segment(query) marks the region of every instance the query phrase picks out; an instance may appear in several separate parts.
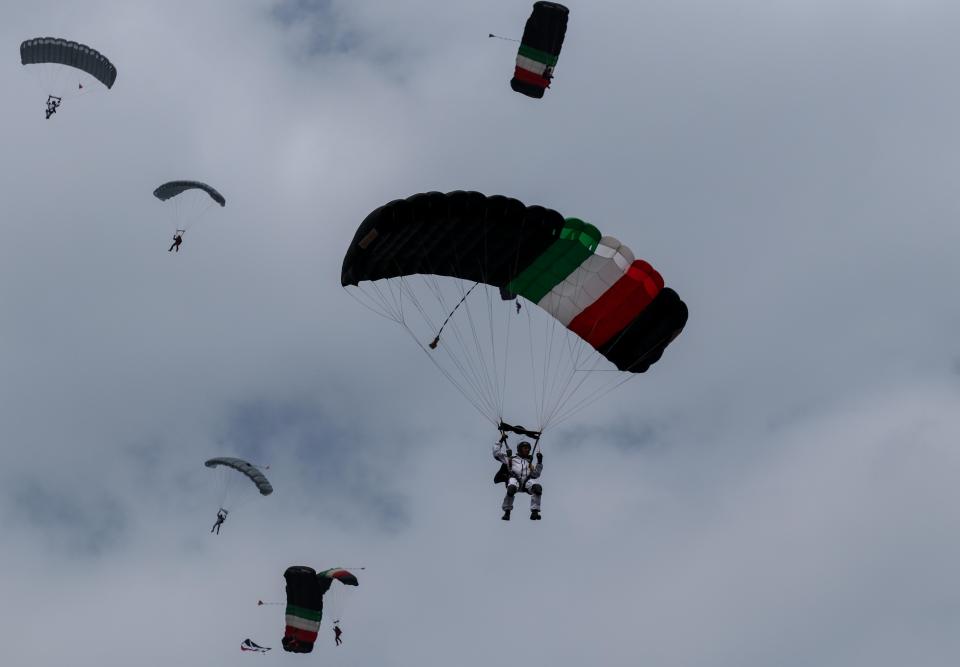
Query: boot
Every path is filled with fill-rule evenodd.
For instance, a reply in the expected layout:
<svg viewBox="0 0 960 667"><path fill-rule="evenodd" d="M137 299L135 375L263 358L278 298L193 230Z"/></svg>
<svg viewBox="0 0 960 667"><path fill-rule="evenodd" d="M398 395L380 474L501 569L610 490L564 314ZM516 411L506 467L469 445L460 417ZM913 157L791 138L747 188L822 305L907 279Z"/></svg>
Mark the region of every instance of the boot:
<svg viewBox="0 0 960 667"><path fill-rule="evenodd" d="M530 520L541 520L541 516L539 510L531 510Z"/></svg>
<svg viewBox="0 0 960 667"><path fill-rule="evenodd" d="M503 514L501 518L501 519L505 521L509 521L511 516L511 511L510 509L506 509Z"/></svg>

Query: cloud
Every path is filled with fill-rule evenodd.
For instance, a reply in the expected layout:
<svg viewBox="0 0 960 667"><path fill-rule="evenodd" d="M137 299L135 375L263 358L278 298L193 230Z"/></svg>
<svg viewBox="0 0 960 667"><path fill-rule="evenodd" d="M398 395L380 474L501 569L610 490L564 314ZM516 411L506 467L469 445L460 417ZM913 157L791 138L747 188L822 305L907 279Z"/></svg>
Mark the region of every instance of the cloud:
<svg viewBox="0 0 960 667"><path fill-rule="evenodd" d="M952 665L957 654L957 413L956 206L956 10L938 3L645 4L615 0L571 6L570 28L552 88L540 102L509 90L515 48L486 34L518 35L530 8L507 2L264 2L18 3L8 8L0 32L8 45L42 34L62 35L97 47L119 67L115 88L66 102L53 120L43 119L44 87L13 57L0 65L5 87L0 264L0 417L1 623L12 664L233 663L243 637L276 647L263 661L284 661L280 607L257 608L256 599L283 600L282 571L291 564L366 567L344 618L345 647L319 644L317 657L352 664L523 664L685 665ZM651 261L691 307L690 323L660 363L545 435L544 520L501 522L490 447L497 436L396 326L362 308L338 286L343 253L363 217L385 202L420 191L464 189L506 194L586 219ZM266 464L277 492L233 510L220 536L208 535L218 501L206 457L231 454ZM151 191L175 177L205 180L228 200L187 232L181 253L165 253L175 220ZM511 403L519 423L533 419Z"/></svg>

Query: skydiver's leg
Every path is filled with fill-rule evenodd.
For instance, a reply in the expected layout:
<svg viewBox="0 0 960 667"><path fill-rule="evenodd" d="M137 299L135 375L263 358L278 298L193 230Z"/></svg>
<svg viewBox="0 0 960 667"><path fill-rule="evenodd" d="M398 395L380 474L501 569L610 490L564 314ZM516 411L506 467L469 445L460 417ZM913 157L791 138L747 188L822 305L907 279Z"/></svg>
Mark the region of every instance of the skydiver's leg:
<svg viewBox="0 0 960 667"><path fill-rule="evenodd" d="M172 244L168 250L168 252L173 251L174 248L176 244Z"/></svg>
<svg viewBox="0 0 960 667"><path fill-rule="evenodd" d="M507 490L502 505L502 509L505 511L512 510L514 502L514 497L519 487L519 483L516 479L511 477L508 481L507 486Z"/></svg>
<svg viewBox="0 0 960 667"><path fill-rule="evenodd" d="M532 512L535 511L539 512L541 504L542 492L542 485L541 485L533 480L527 480L525 487L525 491L530 494L531 499L530 502L530 508Z"/></svg>

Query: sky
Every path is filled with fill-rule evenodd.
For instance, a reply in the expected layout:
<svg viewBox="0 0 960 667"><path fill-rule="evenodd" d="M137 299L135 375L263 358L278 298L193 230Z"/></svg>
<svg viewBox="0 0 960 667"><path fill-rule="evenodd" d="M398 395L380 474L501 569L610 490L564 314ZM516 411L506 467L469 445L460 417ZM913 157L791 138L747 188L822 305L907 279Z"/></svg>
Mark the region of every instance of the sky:
<svg viewBox="0 0 960 667"><path fill-rule="evenodd" d="M960 6L932 0L703 0L570 2L570 23L551 89L538 101L509 90L516 45L486 35L520 36L531 3L511 0L276 0L8 2L3 5L0 35L10 57L1 62L0 245L0 636L5 665L320 664L352 665L755 666L953 666L960 655L960 409L959 224ZM445 380L398 326L365 310L339 286L341 260L363 217L388 201L420 192L462 189L505 195L588 220L653 263L689 306L689 323L658 364L545 436L543 521L527 522L524 495L510 524L500 521L501 489L492 485L494 429ZM336 648L326 620L313 655L296 657L281 651L283 608L255 602L283 600L283 570L293 564L356 567L361 586L342 596L344 645ZM22 40L47 34L89 44L109 57L119 72L114 88L68 100L50 121L42 116L47 90L14 55ZM238 505L217 537L209 534L219 500L206 458L233 455L265 465L276 493ZM176 223L152 189L175 178L208 181L227 198L187 232L180 253L166 253ZM239 653L245 637L274 649L265 656Z"/></svg>

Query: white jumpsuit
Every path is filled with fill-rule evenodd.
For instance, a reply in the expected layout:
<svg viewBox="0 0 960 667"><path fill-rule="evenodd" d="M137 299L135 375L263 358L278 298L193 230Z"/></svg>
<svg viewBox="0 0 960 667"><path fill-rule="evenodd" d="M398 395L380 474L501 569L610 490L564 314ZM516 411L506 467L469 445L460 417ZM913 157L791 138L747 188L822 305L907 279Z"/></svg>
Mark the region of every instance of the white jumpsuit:
<svg viewBox="0 0 960 667"><path fill-rule="evenodd" d="M507 483L508 491L504 498L502 506L502 510L511 510L513 506L514 496L510 493L510 489L516 490L520 489L531 495L530 510L540 510L541 493L533 493L534 480L540 477L542 469L542 463L533 464L531 459L526 459L516 455L507 458L505 442L497 442L493 448L493 455L495 459L507 465L510 476Z"/></svg>

